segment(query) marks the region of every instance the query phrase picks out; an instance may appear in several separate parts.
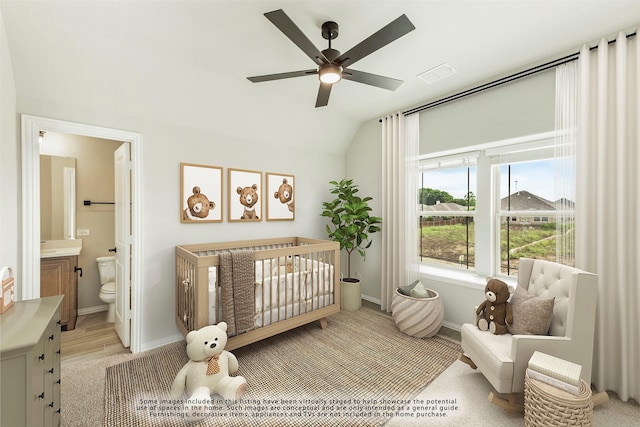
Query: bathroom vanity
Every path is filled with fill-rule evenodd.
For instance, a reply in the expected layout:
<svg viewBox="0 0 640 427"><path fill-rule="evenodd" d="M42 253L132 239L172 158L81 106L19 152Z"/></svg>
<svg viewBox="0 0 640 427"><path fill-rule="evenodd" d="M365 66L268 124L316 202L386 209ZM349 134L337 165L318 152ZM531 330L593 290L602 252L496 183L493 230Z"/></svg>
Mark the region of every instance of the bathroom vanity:
<svg viewBox="0 0 640 427"><path fill-rule="evenodd" d="M69 243L56 243L56 241L48 241L41 244L40 269L40 297L45 297L57 295L65 295L61 305L61 326L63 330L74 330L77 316L77 274L82 271L78 266L78 255L80 254L82 242L81 240L71 240L69 241L61 241Z"/></svg>

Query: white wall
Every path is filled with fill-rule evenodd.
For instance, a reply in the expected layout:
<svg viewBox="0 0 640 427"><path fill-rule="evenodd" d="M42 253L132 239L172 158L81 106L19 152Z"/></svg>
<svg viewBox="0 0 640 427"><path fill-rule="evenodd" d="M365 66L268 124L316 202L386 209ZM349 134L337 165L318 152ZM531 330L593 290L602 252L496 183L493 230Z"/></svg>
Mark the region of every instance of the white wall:
<svg viewBox="0 0 640 427"><path fill-rule="evenodd" d="M326 239L324 228L325 221L320 215L322 201L329 198L328 181L344 176L344 155L289 148L285 150L277 149L266 141L243 141L228 135L233 132L220 124L220 134L180 126L174 123L160 123L124 115L112 110L96 111L65 105L63 100L36 99L18 95L16 110L21 113L136 132L143 135L142 149L143 213L142 247L143 257L142 273L141 330L142 349L161 345L176 338L179 334L174 321L175 245L182 244L288 236L303 236ZM296 221L284 221L249 223L230 223L226 222L227 186L226 179L227 167L295 175L295 193ZM223 201L224 205L224 223L180 224L180 162L224 167ZM14 179L13 184L20 190L19 183Z"/></svg>
<svg viewBox="0 0 640 427"><path fill-rule="evenodd" d="M142 129L144 136L144 198L145 212L144 265L145 295L151 299L144 303L144 316L145 340L159 340L167 330L174 329L173 318L167 320L167 313L174 313L174 245L212 241L224 241L299 235L308 237L325 238L324 221L320 216L322 201L328 199L328 181L344 175L344 159L324 153L289 149L284 152L270 148L259 141L238 141L225 136L204 134L196 130L171 127ZM228 167L295 175L295 221L285 221L250 223L179 224L179 163L181 162L222 166L226 175ZM225 207L224 218L227 218L227 181L225 175L223 193Z"/></svg>
<svg viewBox="0 0 640 427"><path fill-rule="evenodd" d="M381 161L382 156L381 145L381 129L377 120L363 123L350 145L345 156L347 173L345 178L354 179L354 183L358 185L359 189L358 195L362 197L369 196L373 198L368 204L372 209L371 216L382 216ZM370 235L373 243L366 253L366 260L362 258L357 252L352 253L352 277L357 272L362 276L362 293L372 300L377 302L380 300L381 276L379 267L381 263L381 233ZM346 261L341 271L347 276Z"/></svg>
<svg viewBox="0 0 640 427"><path fill-rule="evenodd" d="M0 18L1 139L1 185L0 222L1 226L0 264L13 266L18 278L20 274L21 226L19 218L21 183L21 163L20 144L17 126L20 113L141 133L143 137L142 148L143 213L142 248L142 311L140 315L142 350L161 345L180 336L174 320L175 245L182 244L288 236L302 236L326 239L325 220L320 215L322 201L330 199L328 181L343 178L345 170L344 154L293 148L277 149L274 141L264 140L245 141L233 137L233 129L219 123L219 132L206 132L193 127L181 127L180 123L156 122L151 119L128 116L117 109L108 107L93 109L80 108L61 99L46 99L29 97L16 92L4 27ZM282 221L250 223L227 223L227 199L226 168L236 168L295 175L295 221ZM180 224L180 162L210 165L223 167L225 172L223 198L225 204L224 223ZM112 99L104 99L103 106L118 105L119 95L115 90ZM295 146L297 141L284 141L287 146ZM353 135L345 135L345 141L350 141Z"/></svg>
<svg viewBox="0 0 640 427"><path fill-rule="evenodd" d="M218 132L206 132L194 127L184 128L178 123L157 122L147 118L136 118L109 107L89 109L76 107L62 99L44 99L30 97L16 93L4 29L3 25L0 29L1 88L2 188L1 225L2 229L1 262L15 267L18 278L21 246L19 232L21 225L19 217L21 185L20 152L16 126L17 114L27 114L138 132L143 135L143 224L142 311L141 315L143 349L161 344L178 333L173 320L174 304L174 247L178 244L298 235L325 238L324 221L319 215L322 201L329 199L328 181L345 177L354 178L362 193L373 197L372 206L376 215L381 213L381 184L380 180L381 146L379 124L377 118L363 123L355 136L344 135L352 143L345 155L291 148L284 150L273 149L269 141L245 141L233 137L233 130L220 123ZM277 222L201 224L181 224L179 220L179 162L196 163L229 167L296 175L296 220ZM380 234L376 234L364 264L357 255L352 261L364 280L364 292L370 299L379 300L381 251ZM469 301L481 301L481 292L471 289L451 292L451 286L433 283L432 287L441 292L447 309L446 320L458 324L468 320L467 304L458 311L459 304L451 304L453 296L464 299L464 293L470 291ZM454 118L455 108L487 93L448 105L453 110L445 115L461 132L468 124ZM469 130L468 137L457 139L465 144L473 143L476 130ZM528 93L512 99L515 104L533 98L535 93ZM113 98L104 100L104 106L118 105L118 94L114 93ZM532 122L538 107L531 107L531 115L524 123ZM496 129L507 125L503 119L492 123ZM440 122L444 133L448 129L443 118ZM484 111L486 106L479 102L479 107ZM225 185L223 199L227 198Z"/></svg>
<svg viewBox="0 0 640 427"><path fill-rule="evenodd" d="M555 114L554 110L555 72L551 70L458 100L420 113L420 149L422 154L466 147L487 142L554 130ZM381 212L381 131L379 119L373 119L362 124L346 154L346 176L362 184L368 195L374 196L374 211ZM421 276L424 283L441 295L445 308L445 325L456 328L472 319L472 308L484 299L482 279L462 285L432 277ZM369 282L363 284L363 298L376 302L380 300L381 252L380 236L379 234L367 254L367 263L358 263L360 270L364 271Z"/></svg>
<svg viewBox="0 0 640 427"><path fill-rule="evenodd" d="M16 283L20 283L20 273L19 266L21 259L19 255L21 248L18 238L18 232L20 225L18 212L20 208L19 190L16 184L20 179L18 166L20 162L20 154L17 143L16 90L9 52L2 15L0 10L0 267L5 266L11 267L16 278Z"/></svg>

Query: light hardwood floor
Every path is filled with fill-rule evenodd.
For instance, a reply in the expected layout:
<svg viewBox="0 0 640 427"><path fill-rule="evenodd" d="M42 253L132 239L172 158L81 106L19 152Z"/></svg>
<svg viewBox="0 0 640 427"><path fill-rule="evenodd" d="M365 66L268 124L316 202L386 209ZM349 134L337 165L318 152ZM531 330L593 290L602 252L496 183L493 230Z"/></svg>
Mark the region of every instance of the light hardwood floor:
<svg viewBox="0 0 640 427"><path fill-rule="evenodd" d="M61 365L64 366L83 361L98 359L109 355L123 353L128 353L129 349L124 347L116 334L113 323L107 323L106 321L107 311L78 316L75 329L70 331L62 331L61 338Z"/></svg>

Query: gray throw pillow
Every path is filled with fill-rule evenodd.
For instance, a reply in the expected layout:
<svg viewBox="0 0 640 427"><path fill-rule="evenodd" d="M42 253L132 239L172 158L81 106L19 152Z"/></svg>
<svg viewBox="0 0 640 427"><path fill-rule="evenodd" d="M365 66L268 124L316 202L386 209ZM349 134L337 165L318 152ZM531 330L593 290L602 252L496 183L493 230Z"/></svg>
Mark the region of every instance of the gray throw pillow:
<svg viewBox="0 0 640 427"><path fill-rule="evenodd" d="M553 316L554 298L545 298L537 297L528 293L529 292L518 285L510 301L512 307L513 321L512 325L507 324L508 331L514 335L547 335Z"/></svg>

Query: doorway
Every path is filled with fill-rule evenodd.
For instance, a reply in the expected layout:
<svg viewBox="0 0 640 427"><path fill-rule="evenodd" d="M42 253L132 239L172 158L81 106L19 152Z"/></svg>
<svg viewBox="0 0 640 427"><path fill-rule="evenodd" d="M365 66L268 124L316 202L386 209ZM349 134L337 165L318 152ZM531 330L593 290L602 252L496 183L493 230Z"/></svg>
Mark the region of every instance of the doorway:
<svg viewBox="0 0 640 427"><path fill-rule="evenodd" d="M131 256L131 301L126 316L130 324L130 349L132 353L140 352L140 326L137 315L140 311L140 289L141 277L142 203L140 203L142 186L141 176L142 160L142 135L137 133L33 116L23 115L22 120L22 249L23 285L18 296L19 299L27 299L38 298L40 293L40 156L39 138L42 132L48 131L127 142L131 150L130 172L131 208L130 240Z"/></svg>

